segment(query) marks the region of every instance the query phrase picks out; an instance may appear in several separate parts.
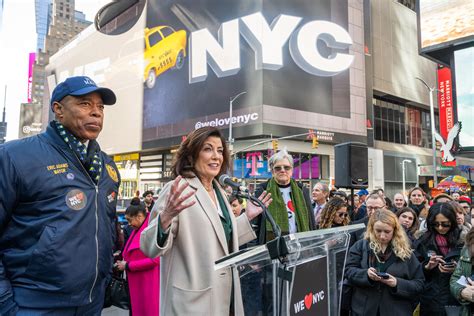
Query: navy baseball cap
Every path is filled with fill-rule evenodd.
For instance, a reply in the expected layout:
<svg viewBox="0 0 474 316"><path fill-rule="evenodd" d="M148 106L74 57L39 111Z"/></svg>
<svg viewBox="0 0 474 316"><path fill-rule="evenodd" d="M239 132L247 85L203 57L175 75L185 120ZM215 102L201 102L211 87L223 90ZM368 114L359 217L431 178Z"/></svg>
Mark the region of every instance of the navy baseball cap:
<svg viewBox="0 0 474 316"><path fill-rule="evenodd" d="M111 90L107 88L102 87L98 87L93 80L86 76L76 76L74 77L70 77L63 82L59 83L53 91L50 103L51 108L54 102L59 102L65 97L69 95L74 96L82 96L94 92L100 93L103 103L107 105L112 105L116 103L116 97L115 93Z"/></svg>

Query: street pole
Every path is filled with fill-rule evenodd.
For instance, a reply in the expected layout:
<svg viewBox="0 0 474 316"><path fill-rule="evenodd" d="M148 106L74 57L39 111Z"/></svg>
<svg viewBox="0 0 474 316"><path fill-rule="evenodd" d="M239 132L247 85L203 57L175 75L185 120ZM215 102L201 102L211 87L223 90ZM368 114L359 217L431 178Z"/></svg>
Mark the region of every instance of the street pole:
<svg viewBox="0 0 474 316"><path fill-rule="evenodd" d="M228 140L229 146L229 151L232 152L233 148L232 126L233 110L233 103L236 99L242 95L247 93L248 92L245 91L241 92L235 96L230 98L229 105L229 136Z"/></svg>
<svg viewBox="0 0 474 316"><path fill-rule="evenodd" d="M405 169L405 163L411 163L411 161L407 159L404 159L402 162L402 185L403 185L402 189L402 193L405 199L406 186Z"/></svg>
<svg viewBox="0 0 474 316"><path fill-rule="evenodd" d="M433 93L434 91L438 91L435 87L431 87L422 79L418 77L415 78L419 80L420 81L426 86L429 91L430 109L431 132L433 157L433 177L434 187L437 187L438 182L437 177L437 172L436 151L435 130L434 110L433 97Z"/></svg>

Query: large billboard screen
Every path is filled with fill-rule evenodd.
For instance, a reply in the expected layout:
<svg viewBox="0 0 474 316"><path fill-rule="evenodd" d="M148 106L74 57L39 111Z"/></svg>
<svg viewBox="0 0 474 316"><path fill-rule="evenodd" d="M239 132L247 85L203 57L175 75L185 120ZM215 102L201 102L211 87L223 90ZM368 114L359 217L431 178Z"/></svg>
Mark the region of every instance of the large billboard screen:
<svg viewBox="0 0 474 316"><path fill-rule="evenodd" d="M462 128L459 135L459 144L463 150L474 150L474 87L474 47L464 49L455 51L454 55L455 65L456 90L457 112L458 121L462 121Z"/></svg>
<svg viewBox="0 0 474 316"><path fill-rule="evenodd" d="M352 41L348 33L348 0L296 0L289 2L285 0L258 1L252 0L231 1L213 0L171 0L165 1L149 1L147 5L147 18L145 34L145 72L143 120L143 148L150 148L166 144L165 139L181 137L197 127L209 125L227 129L231 120L235 137L247 137L266 134L265 127L272 120L265 116L264 106L271 106L275 109L285 109L303 113L315 113L351 120L351 107L349 77L349 69L354 57L349 52ZM232 102L232 116L229 111L231 100L242 92L247 92ZM298 127L302 122L294 120L293 126Z"/></svg>
<svg viewBox="0 0 474 316"><path fill-rule="evenodd" d="M434 50L447 45L462 42L467 42L470 38L474 37L474 1L470 0L419 0L419 12L418 12L420 32L420 46L422 50Z"/></svg>

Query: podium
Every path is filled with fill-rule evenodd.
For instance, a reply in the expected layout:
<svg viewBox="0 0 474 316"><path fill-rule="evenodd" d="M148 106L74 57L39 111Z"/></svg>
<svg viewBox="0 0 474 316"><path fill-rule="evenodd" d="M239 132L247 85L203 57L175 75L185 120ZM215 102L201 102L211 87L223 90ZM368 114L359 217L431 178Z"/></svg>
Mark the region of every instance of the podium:
<svg viewBox="0 0 474 316"><path fill-rule="evenodd" d="M283 237L288 248L288 253L283 260L271 258L266 245L262 245L244 249L215 261L215 271L227 267L235 268L240 277L244 309L247 315L295 316L316 315L320 316L339 315L344 268L350 237L350 233L365 228L365 224L359 224L334 228L318 230L287 235Z"/></svg>

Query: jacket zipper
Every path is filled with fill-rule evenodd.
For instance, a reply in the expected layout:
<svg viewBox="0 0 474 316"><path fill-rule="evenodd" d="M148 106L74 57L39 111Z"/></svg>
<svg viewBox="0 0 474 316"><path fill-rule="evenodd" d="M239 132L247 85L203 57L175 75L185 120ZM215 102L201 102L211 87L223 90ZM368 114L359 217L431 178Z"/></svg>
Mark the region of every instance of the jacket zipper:
<svg viewBox="0 0 474 316"><path fill-rule="evenodd" d="M94 281L93 283L89 293L89 302L92 303L92 293L98 277L98 255L99 257L98 244L98 197L99 189L98 184L95 184L95 183L92 179L80 160L75 153L71 151L82 168L82 169L90 180L93 185L94 185L96 194L95 195L95 210L96 228L95 232L96 250L96 255L95 276Z"/></svg>
<svg viewBox="0 0 474 316"><path fill-rule="evenodd" d="M95 197L95 202L96 212L95 210L96 226L95 236L96 246L96 255L95 278L89 294L89 302L92 303L92 293L98 278L98 258L99 254L98 247L98 191L98 185L95 185L96 196Z"/></svg>

